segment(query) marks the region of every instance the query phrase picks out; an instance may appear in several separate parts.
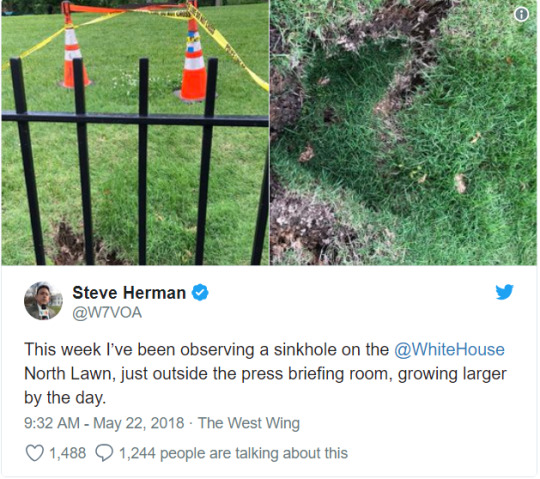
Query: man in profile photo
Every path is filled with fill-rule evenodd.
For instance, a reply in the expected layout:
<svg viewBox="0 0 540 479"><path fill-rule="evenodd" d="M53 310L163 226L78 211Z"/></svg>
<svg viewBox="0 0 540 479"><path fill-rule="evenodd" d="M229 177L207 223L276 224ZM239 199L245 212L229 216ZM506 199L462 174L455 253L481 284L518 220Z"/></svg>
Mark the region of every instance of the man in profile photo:
<svg viewBox="0 0 540 479"><path fill-rule="evenodd" d="M37 283L32 303L26 305L27 312L33 317L40 320L48 320L53 318L57 314L54 310L50 308L51 294L50 286L46 283Z"/></svg>

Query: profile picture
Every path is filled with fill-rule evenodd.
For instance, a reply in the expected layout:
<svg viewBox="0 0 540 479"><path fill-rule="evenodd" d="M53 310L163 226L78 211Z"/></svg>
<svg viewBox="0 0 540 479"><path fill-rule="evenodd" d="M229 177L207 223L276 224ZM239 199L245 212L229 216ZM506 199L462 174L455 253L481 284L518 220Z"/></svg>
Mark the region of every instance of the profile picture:
<svg viewBox="0 0 540 479"><path fill-rule="evenodd" d="M44 282L39 282L32 285L26 292L24 300L25 307L29 315L38 320L49 320L55 317L60 312L63 301L61 293L57 290L50 283Z"/></svg>

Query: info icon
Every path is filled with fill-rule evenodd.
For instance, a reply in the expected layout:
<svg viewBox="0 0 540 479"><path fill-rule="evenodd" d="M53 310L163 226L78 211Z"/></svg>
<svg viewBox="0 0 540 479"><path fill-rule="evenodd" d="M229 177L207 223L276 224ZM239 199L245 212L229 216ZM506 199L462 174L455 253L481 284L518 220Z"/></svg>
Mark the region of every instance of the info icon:
<svg viewBox="0 0 540 479"><path fill-rule="evenodd" d="M514 18L519 22L525 22L529 17L529 12L527 8L525 7L517 7L514 12Z"/></svg>

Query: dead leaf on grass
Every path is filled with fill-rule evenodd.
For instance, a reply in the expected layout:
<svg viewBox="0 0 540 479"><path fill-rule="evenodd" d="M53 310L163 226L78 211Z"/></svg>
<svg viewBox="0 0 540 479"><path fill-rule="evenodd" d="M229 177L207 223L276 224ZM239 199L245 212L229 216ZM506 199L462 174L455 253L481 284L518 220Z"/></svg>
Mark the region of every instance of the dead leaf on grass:
<svg viewBox="0 0 540 479"><path fill-rule="evenodd" d="M513 63L513 59L511 57L507 56L506 58L506 62L508 65L512 65Z"/></svg>
<svg viewBox="0 0 540 479"><path fill-rule="evenodd" d="M467 191L467 186L465 180L465 175L461 173L460 174L456 174L454 178L455 184L456 189L459 194L463 194Z"/></svg>
<svg viewBox="0 0 540 479"><path fill-rule="evenodd" d="M314 156L314 151L311 145L309 144L308 144L305 150L300 156L298 160L301 163L306 163L310 161Z"/></svg>
<svg viewBox="0 0 540 479"><path fill-rule="evenodd" d="M420 184L426 183L425 182L427 178L427 174L424 174L418 181L419 185Z"/></svg>
<svg viewBox="0 0 540 479"><path fill-rule="evenodd" d="M317 84L321 86L325 86L329 84L330 82L330 78L327 76L320 78L317 82Z"/></svg>
<svg viewBox="0 0 540 479"><path fill-rule="evenodd" d="M476 134L470 141L471 144L475 144L482 136L480 132L476 132Z"/></svg>

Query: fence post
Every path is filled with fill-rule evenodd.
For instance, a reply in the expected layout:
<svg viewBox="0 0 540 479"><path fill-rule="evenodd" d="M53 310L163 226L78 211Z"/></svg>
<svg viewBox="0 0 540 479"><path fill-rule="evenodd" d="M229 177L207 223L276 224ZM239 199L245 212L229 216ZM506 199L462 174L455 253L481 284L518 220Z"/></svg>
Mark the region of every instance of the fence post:
<svg viewBox="0 0 540 479"><path fill-rule="evenodd" d="M87 129L88 123L109 124L127 124L138 125L139 131L138 211L139 215L139 264L146 264L147 250L147 191L148 125L203 125L196 241L195 264L203 265L211 154L214 126L261 127L268 127L268 117L248 116L215 116L215 105L218 61L214 58L209 59L205 107L203 116L189 115L150 115L148 103L149 63L147 59L140 59L139 114L86 114L84 82L84 66L81 58L73 59L74 79L75 113L51 112L28 112L26 102L21 60L12 58L11 64L16 111L2 111L2 121L15 121L18 125L36 260L37 264L42 265L46 263L41 227L39 207L30 136L30 122L76 123L84 229L85 251L85 260L88 265L94 264L94 259L90 175ZM251 260L253 264L260 264L264 244L269 205L268 198L268 150L259 206Z"/></svg>
<svg viewBox="0 0 540 479"><path fill-rule="evenodd" d="M139 202L138 206L139 218L139 265L146 265L147 229L147 156L148 134L148 125L144 124L139 124L139 159L138 184ZM139 94L139 116L148 116L148 93L149 71L149 62L148 58L141 58L139 66L140 67Z"/></svg>
<svg viewBox="0 0 540 479"><path fill-rule="evenodd" d="M77 132L82 198L85 245L85 256L87 265L94 265L92 229L91 195L90 182L89 161L87 135L87 126L86 122L77 122ZM86 115L83 71L83 63L82 58L76 58L73 60L74 72L75 108L77 116Z"/></svg>
<svg viewBox="0 0 540 479"><path fill-rule="evenodd" d="M201 160L199 193L198 216L195 265L203 265L205 233L208 193L209 176L213 131L213 125L204 125L203 130ZM208 72L206 93L204 117L209 118L214 116L216 91L217 72L218 62L217 58L210 58L208 64Z"/></svg>
<svg viewBox="0 0 540 479"><path fill-rule="evenodd" d="M18 126L25 179L29 207L35 254L37 265L46 265L40 217L38 197L35 175L31 142L29 123L28 121L17 121ZM21 58L10 58L16 111L18 114L27 113L27 108Z"/></svg>
<svg viewBox="0 0 540 479"><path fill-rule="evenodd" d="M267 148L267 153L259 203L259 205L252 254L251 265L260 265L261 261L268 217L269 209L269 152Z"/></svg>

